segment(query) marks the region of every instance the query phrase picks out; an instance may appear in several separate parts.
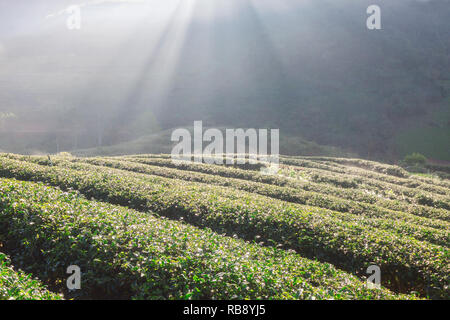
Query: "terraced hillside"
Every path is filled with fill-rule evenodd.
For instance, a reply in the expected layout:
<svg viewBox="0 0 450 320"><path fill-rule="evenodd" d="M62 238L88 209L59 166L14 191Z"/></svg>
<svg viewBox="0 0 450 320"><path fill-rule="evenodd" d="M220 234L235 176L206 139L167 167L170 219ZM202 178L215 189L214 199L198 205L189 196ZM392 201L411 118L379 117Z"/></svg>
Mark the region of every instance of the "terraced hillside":
<svg viewBox="0 0 450 320"><path fill-rule="evenodd" d="M314 157L281 157L281 165L277 174L268 175L261 170L264 164L218 165L191 163L174 163L168 155L145 155L92 158L79 158L66 155L48 157L0 154L0 250L9 255L14 265L38 278L54 292L61 293L67 298L176 299L415 299L419 298L446 299L450 298L449 281L450 180L411 175L401 168L363 160ZM70 291L65 289L68 265L79 265L82 271L82 290ZM380 266L382 288L371 288L366 284L367 268L372 265Z"/></svg>

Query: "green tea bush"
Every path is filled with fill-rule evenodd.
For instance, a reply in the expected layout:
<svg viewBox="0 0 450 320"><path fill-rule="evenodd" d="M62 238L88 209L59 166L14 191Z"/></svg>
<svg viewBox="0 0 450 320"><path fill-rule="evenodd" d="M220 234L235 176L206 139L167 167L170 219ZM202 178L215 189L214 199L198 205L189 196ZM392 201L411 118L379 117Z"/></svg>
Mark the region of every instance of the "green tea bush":
<svg viewBox="0 0 450 320"><path fill-rule="evenodd" d="M0 238L17 260L52 283L60 283L65 276L65 266L76 264L82 271L82 289L76 298L191 299L403 299L415 297L394 294L385 289L368 289L366 285L355 277L339 270L329 264L308 260L294 253L274 248L266 248L237 239L222 236L205 229L199 229L180 222L171 221L122 207L94 201L89 201L74 192L65 192L39 184L0 179Z"/></svg>
<svg viewBox="0 0 450 320"><path fill-rule="evenodd" d="M21 271L17 271L12 268L10 260L8 256L0 252L0 300L61 300L62 297L47 290L46 288L39 280L33 279L32 275L28 274L28 275Z"/></svg>
<svg viewBox="0 0 450 320"><path fill-rule="evenodd" d="M449 261L448 246L439 246L386 230L371 228L366 224L352 220L349 215L303 206L239 191L229 188L223 188L152 176L143 177L135 173L80 164L77 170L60 167L48 167L2 158L0 162L0 175L29 180L42 181L68 189L77 189L87 196L117 204L154 212L172 219L183 219L187 222L203 228L210 228L217 232L240 237L247 240L259 239L266 244L274 243L288 249L293 249L303 255L330 263L356 274L362 274L369 264L378 264L383 270L385 285L395 289L405 291L413 290L435 297L448 297ZM448 234L442 234L442 242L448 244Z"/></svg>
<svg viewBox="0 0 450 320"><path fill-rule="evenodd" d="M419 153L411 153L413 154L406 155L403 160L403 163L408 166L424 166L427 162L427 158L423 155Z"/></svg>

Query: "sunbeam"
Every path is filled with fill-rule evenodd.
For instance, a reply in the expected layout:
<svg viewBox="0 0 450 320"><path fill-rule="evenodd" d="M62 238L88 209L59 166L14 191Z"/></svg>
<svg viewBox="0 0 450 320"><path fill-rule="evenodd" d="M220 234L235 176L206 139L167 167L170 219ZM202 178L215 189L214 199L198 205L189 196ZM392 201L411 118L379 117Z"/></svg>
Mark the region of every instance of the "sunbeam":
<svg viewBox="0 0 450 320"><path fill-rule="evenodd" d="M97 300L152 300L151 309L173 319L208 317L280 318L288 306L299 307L291 311L300 314L306 304L273 304L274 300L388 300L449 299L448 235L450 216L450 0L0 0L0 300Z"/></svg>

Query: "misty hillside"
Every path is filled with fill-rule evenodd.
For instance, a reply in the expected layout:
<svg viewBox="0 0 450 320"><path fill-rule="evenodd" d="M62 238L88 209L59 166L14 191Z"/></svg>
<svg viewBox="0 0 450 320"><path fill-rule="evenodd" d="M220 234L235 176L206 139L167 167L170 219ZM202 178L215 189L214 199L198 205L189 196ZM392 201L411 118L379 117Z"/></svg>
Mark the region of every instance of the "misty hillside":
<svg viewBox="0 0 450 320"><path fill-rule="evenodd" d="M279 128L282 134L320 145L333 146L360 157L393 161L413 152L419 152L432 159L450 161L450 2L445 0L425 1L411 0L393 1L339 0L271 1L267 0L105 1L82 6L82 29L69 31L66 27L67 14L63 11L72 1L30 1L19 0L0 3L0 150L20 153L69 151L118 145L176 127L191 127L194 120L203 120L209 127ZM382 9L382 30L366 29L367 6L376 2ZM288 145L294 155L297 149Z"/></svg>

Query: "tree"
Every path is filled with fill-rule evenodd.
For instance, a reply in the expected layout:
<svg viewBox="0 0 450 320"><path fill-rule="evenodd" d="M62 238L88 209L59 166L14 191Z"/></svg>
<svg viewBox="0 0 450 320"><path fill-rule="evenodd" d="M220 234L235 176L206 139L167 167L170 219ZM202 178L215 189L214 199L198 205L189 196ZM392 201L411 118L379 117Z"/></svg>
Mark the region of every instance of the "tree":
<svg viewBox="0 0 450 320"><path fill-rule="evenodd" d="M6 120L9 119L17 118L17 117L14 113L10 112L0 112L0 129L3 129L4 125Z"/></svg>
<svg viewBox="0 0 450 320"><path fill-rule="evenodd" d="M423 155L419 153L412 153L412 154L405 156L404 160L402 161L406 164L412 166L422 166L426 164L427 160L427 158Z"/></svg>

